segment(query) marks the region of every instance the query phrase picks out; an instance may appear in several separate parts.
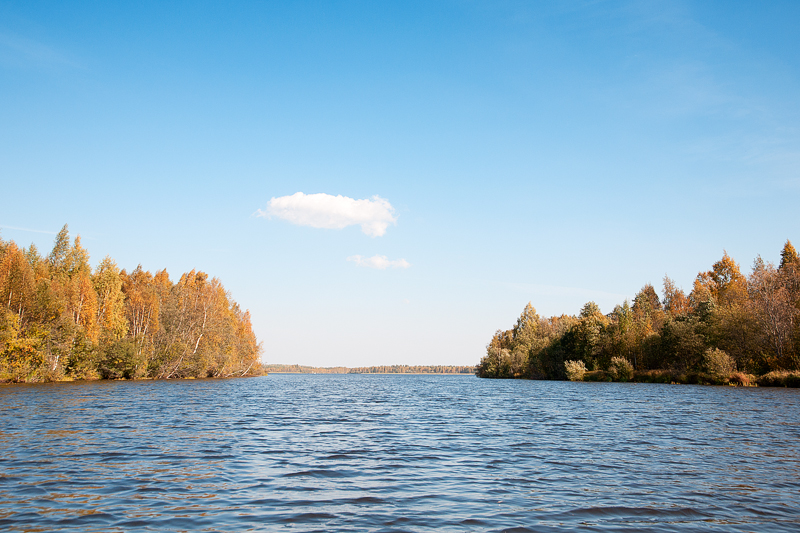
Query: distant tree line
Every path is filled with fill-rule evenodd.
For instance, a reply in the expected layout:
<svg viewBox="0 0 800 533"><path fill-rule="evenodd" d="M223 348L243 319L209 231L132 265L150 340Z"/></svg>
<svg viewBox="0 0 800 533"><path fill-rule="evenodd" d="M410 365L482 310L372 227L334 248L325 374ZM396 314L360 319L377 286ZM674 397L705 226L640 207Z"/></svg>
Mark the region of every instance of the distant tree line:
<svg viewBox="0 0 800 533"><path fill-rule="evenodd" d="M271 373L304 373L327 374L345 374L349 372L349 368L340 366L334 367L316 367L294 364L281 364L269 363L263 365L264 371Z"/></svg>
<svg viewBox="0 0 800 533"><path fill-rule="evenodd" d="M374 374L472 374L476 371L474 366L433 365L385 365L381 366L361 367L352 368L348 371L351 373Z"/></svg>
<svg viewBox="0 0 800 533"><path fill-rule="evenodd" d="M281 373L315 373L319 374L328 373L342 374L349 373L372 374L471 374L475 372L475 366L431 365L389 365L379 366L350 368L346 367L316 367L299 365L277 364L264 364L264 370L268 372Z"/></svg>
<svg viewBox="0 0 800 533"><path fill-rule="evenodd" d="M796 372L800 366L800 260L792 242L786 241L778 267L757 257L748 276L742 274L738 265L727 253L707 271L698 274L688 296L665 275L660 298L653 286L647 283L634 297L632 303L627 300L606 316L593 301L585 304L579 314L541 318L529 302L512 329L497 331L487 346L485 355L476 369L477 376L494 378L566 379L584 375L610 379L622 376L621 380L660 377L666 380L697 382L708 378L713 382L748 381L748 377L769 375L764 382L772 385L776 375Z"/></svg>
<svg viewBox="0 0 800 533"><path fill-rule="evenodd" d="M56 237L53 249L46 257L41 256L34 245L24 249L0 239L0 381L34 382L64 379L224 377L260 374L260 346L252 330L249 312L242 310L217 279L195 270L181 275L177 282L171 281L165 269L152 274L138 267L132 271L120 270L114 261L107 256L92 270L87 252L78 236L71 242L66 224Z"/></svg>

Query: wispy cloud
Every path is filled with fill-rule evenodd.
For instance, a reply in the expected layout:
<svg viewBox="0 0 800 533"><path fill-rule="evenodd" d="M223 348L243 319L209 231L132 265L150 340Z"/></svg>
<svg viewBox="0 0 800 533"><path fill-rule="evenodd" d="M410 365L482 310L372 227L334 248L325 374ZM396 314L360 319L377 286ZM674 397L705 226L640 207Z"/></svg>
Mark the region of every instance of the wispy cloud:
<svg viewBox="0 0 800 533"><path fill-rule="evenodd" d="M412 265L404 259L390 260L385 256L377 255L370 257L364 257L360 255L355 255L347 258L347 261L355 262L357 266L375 269L384 270L388 268L408 268Z"/></svg>
<svg viewBox="0 0 800 533"><path fill-rule="evenodd" d="M17 67L34 65L48 67L84 68L79 63L56 49L34 40L4 33L0 33L0 64Z"/></svg>
<svg viewBox="0 0 800 533"><path fill-rule="evenodd" d="M394 209L388 201L376 195L369 199L355 199L339 195L335 196L323 193L309 194L298 192L293 195L273 198L268 203L266 211L258 210L257 216L268 218L275 217L286 220L297 225L331 229L341 229L353 225L360 225L363 233L373 237L384 235L389 224L397 224Z"/></svg>
<svg viewBox="0 0 800 533"><path fill-rule="evenodd" d="M56 235L57 232L41 230L25 228L17 227L12 226L0 225L0 228L21 231L40 233L45 234Z"/></svg>

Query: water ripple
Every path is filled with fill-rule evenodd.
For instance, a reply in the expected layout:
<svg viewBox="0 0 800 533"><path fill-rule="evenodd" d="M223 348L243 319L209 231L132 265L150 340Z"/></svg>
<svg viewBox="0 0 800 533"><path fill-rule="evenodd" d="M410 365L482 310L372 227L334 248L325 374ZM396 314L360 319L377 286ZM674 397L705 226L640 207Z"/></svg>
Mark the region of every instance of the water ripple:
<svg viewBox="0 0 800 533"><path fill-rule="evenodd" d="M800 390L594 383L491 381L465 376L276 375L248 380L77 383L0 387L0 529L11 531L263 531L289 528L294 531L565 531L797 531L800 527Z"/></svg>

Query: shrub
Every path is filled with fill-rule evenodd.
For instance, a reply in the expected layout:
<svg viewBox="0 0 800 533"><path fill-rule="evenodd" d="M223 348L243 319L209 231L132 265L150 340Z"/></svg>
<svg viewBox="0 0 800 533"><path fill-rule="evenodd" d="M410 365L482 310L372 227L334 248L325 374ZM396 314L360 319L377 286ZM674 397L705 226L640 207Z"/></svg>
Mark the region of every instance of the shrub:
<svg viewBox="0 0 800 533"><path fill-rule="evenodd" d="M741 372L735 372L730 375L730 383L734 385L743 386L754 386L756 381L755 376Z"/></svg>
<svg viewBox="0 0 800 533"><path fill-rule="evenodd" d="M599 382L609 382L613 381L611 376L606 372L602 370L595 370L593 371L587 371L584 376L583 381Z"/></svg>
<svg viewBox="0 0 800 533"><path fill-rule="evenodd" d="M99 370L103 379L118 379L122 378L129 379L134 378L137 366L135 345L132 340L125 339L112 342L105 346L105 357L100 361Z"/></svg>
<svg viewBox="0 0 800 533"><path fill-rule="evenodd" d="M784 387L791 387L796 388L800 387L800 372L777 371L773 371L758 378L758 384L761 386Z"/></svg>
<svg viewBox="0 0 800 533"><path fill-rule="evenodd" d="M633 366L627 359L620 357L612 357L609 367L609 372L614 380L617 381L626 382L631 380L633 376Z"/></svg>
<svg viewBox="0 0 800 533"><path fill-rule="evenodd" d="M634 373L633 380L638 382L649 383L664 383L668 384L676 381L676 378L672 371L668 370L648 370L644 371L637 371Z"/></svg>
<svg viewBox="0 0 800 533"><path fill-rule="evenodd" d="M725 352L716 348L710 348L705 351L703 358L703 363L704 369L708 375L717 380L727 380L736 369L735 363L731 357Z"/></svg>
<svg viewBox="0 0 800 533"><path fill-rule="evenodd" d="M565 368L567 376L570 381L582 381L587 370L583 361L565 361Z"/></svg>

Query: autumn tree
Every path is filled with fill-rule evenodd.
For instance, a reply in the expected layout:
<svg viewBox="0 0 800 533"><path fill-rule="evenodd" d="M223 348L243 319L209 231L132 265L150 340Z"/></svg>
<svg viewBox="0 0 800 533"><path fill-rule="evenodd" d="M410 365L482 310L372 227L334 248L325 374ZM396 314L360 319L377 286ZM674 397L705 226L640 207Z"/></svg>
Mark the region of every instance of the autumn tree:
<svg viewBox="0 0 800 533"><path fill-rule="evenodd" d="M788 267L796 266L800 265L800 257L795 249L789 240L787 240L781 252L781 260L779 265L779 269L782 270Z"/></svg>
<svg viewBox="0 0 800 533"><path fill-rule="evenodd" d="M666 313L671 317L685 316L691 311L691 307L689 299L681 288L677 287L674 281L666 275L663 277L663 306Z"/></svg>
<svg viewBox="0 0 800 533"><path fill-rule="evenodd" d="M259 372L261 347L253 333L250 315L236 304L218 280L196 270L186 274L174 285L165 270L151 274L139 267L129 274L120 270L111 258L105 257L92 272L88 251L82 246L80 236L71 241L66 224L56 235L52 251L44 259L33 245L26 250L0 239L0 381L38 381L64 378L114 378L253 375Z"/></svg>
<svg viewBox="0 0 800 533"><path fill-rule="evenodd" d="M100 263L92 276L93 287L97 295L97 313L96 322L104 339L117 340L125 336L128 326L125 315L124 294L122 290L122 280L119 269L114 261L107 255Z"/></svg>
<svg viewBox="0 0 800 533"><path fill-rule="evenodd" d="M534 307L528 302L512 331L512 346L509 364L511 377L519 377L532 372L535 374L540 372L538 357L539 353L546 344L546 340L540 335L540 318Z"/></svg>
<svg viewBox="0 0 800 533"><path fill-rule="evenodd" d="M583 306L576 322L565 335L562 343L566 352L565 357L571 360L582 360L589 369L598 369L608 362L602 358L602 344L603 336L610 323L609 319L603 315L595 302L591 301Z"/></svg>
<svg viewBox="0 0 800 533"><path fill-rule="evenodd" d="M758 322L766 344L769 348L769 354L766 363L767 368L776 368L793 369L799 367L793 345L793 334L797 318L800 311L793 304L786 274L787 262L783 262L784 270L776 269L773 264L763 261L759 256L754 263L753 269L748 285L753 314Z"/></svg>
<svg viewBox="0 0 800 533"><path fill-rule="evenodd" d="M165 297L162 292L168 293L171 286L166 270L157 273L158 280L149 272L145 271L139 265L129 275L124 270L120 272L121 290L124 295L124 310L127 321L127 327L129 336L134 348L132 353L124 352L123 355L129 355L134 360L123 363L125 368L132 367L135 376L144 375L149 372L149 365L154 356L155 335L160 331L160 312L162 301Z"/></svg>
<svg viewBox="0 0 800 533"><path fill-rule="evenodd" d="M11 242L5 248L0 261L0 303L8 310L18 315L21 323L27 318L27 312L33 299L33 294L35 287L35 279L33 269L23 251L19 249L15 243Z"/></svg>
<svg viewBox="0 0 800 533"><path fill-rule="evenodd" d="M501 378L512 377L508 375L510 365L509 361L513 335L511 330L504 331L497 330L489 343L486 347L486 354L481 360L476 369L476 373L479 377L496 378Z"/></svg>

